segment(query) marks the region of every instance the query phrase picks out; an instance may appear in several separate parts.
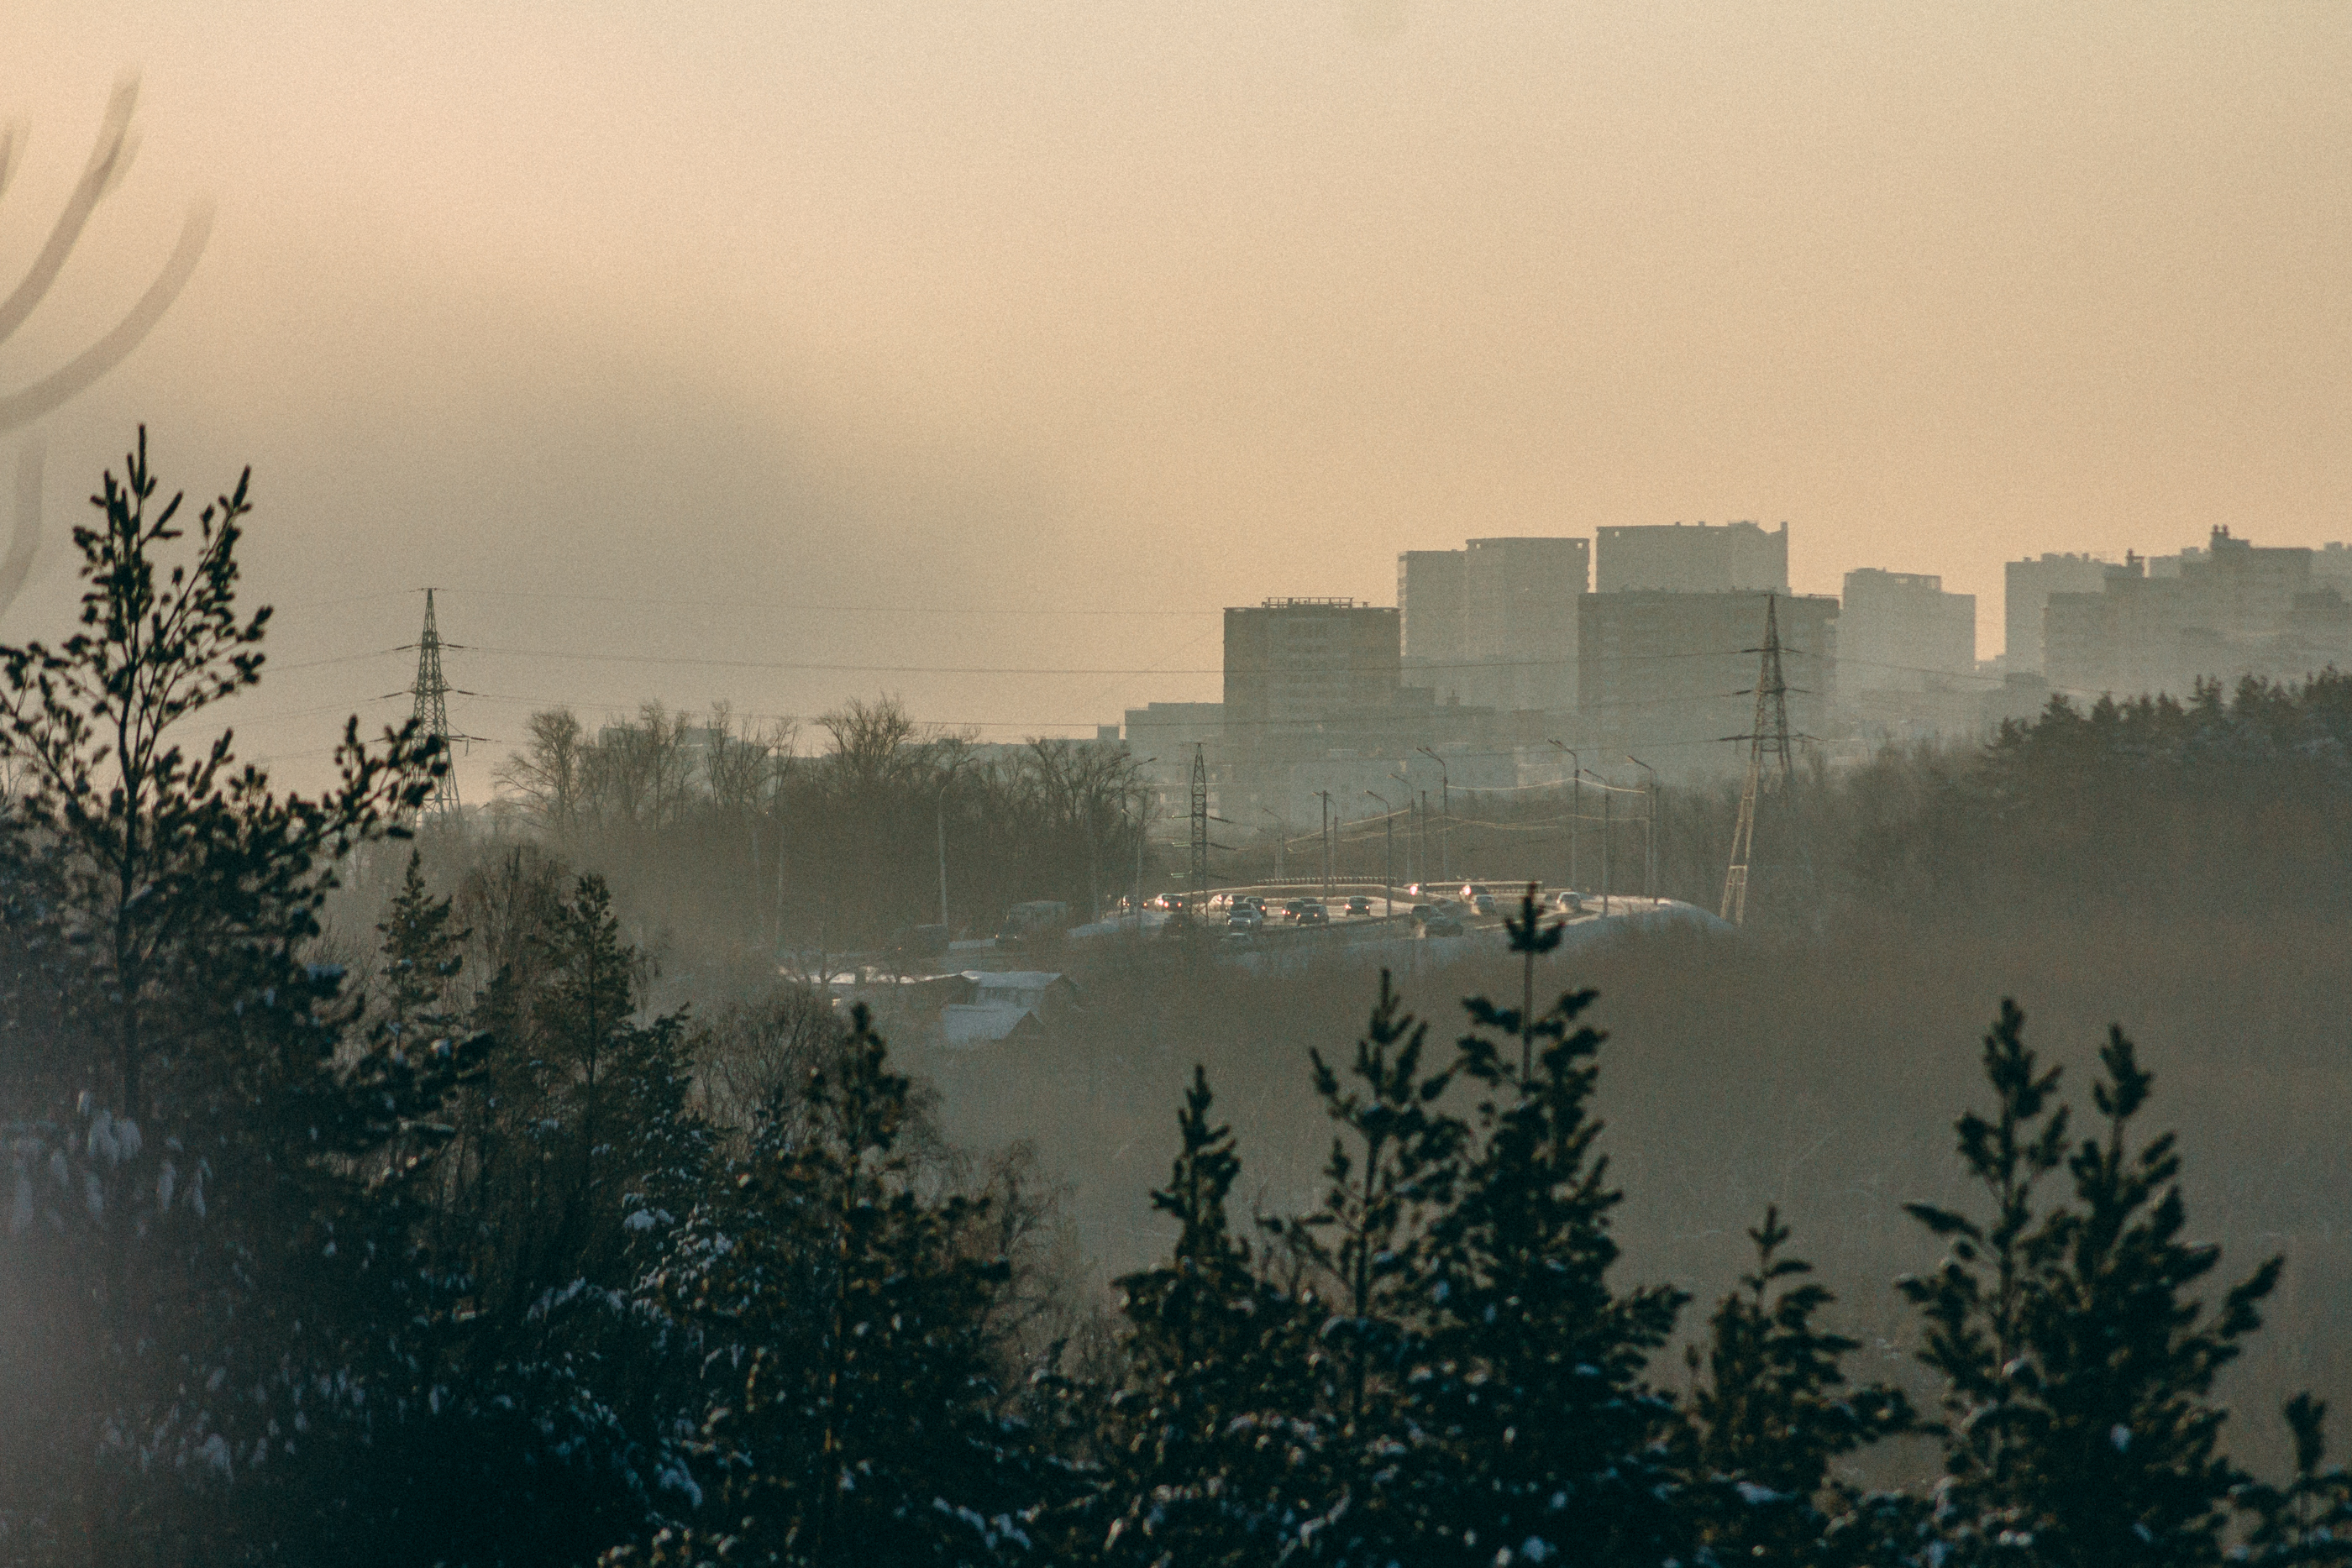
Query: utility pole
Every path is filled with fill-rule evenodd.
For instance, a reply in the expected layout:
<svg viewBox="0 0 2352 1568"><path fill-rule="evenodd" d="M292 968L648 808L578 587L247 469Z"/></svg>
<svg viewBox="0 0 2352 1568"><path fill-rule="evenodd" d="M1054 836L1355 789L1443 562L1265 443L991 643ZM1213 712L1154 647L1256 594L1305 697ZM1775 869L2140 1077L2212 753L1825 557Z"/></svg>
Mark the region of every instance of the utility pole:
<svg viewBox="0 0 2352 1568"><path fill-rule="evenodd" d="M1196 742L1191 781L1191 873L1195 905L1192 912L1196 920L1206 912L1209 883L1208 788L1203 743Z"/></svg>
<svg viewBox="0 0 2352 1568"><path fill-rule="evenodd" d="M1792 749L1789 727L1775 596L1767 593L1767 618L1757 685L1752 691L1757 700L1749 734L1727 739L1748 741L1750 748L1737 819L1719 916L1735 924L1743 924L1759 799L1763 786L1768 756L1776 758L1784 805L1790 803L1793 789Z"/></svg>
<svg viewBox="0 0 2352 1568"><path fill-rule="evenodd" d="M1394 811L1386 798L1368 789L1365 794L1380 802L1383 808L1383 820L1386 830L1386 846L1384 857L1383 918L1393 915L1394 861Z"/></svg>
<svg viewBox="0 0 2352 1568"><path fill-rule="evenodd" d="M1610 912L1611 877L1611 810L1613 788L1596 776L1596 781L1601 784L1603 803L1603 831L1601 873L1602 891L1602 913L1605 917Z"/></svg>
<svg viewBox="0 0 2352 1568"><path fill-rule="evenodd" d="M1140 886L1150 813L1148 786L1139 779L1140 770L1156 763L1159 759L1155 756L1135 765L1134 789L1141 803L1137 813L1135 864L1129 912L1133 917L1137 933L1140 935L1142 928Z"/></svg>
<svg viewBox="0 0 2352 1568"><path fill-rule="evenodd" d="M1577 751L1556 738L1548 742L1570 757L1571 764L1571 808L1569 840L1569 888L1575 892L1579 882L1578 861L1578 842L1580 836L1580 800L1581 774L1580 762Z"/></svg>
<svg viewBox="0 0 2352 1568"><path fill-rule="evenodd" d="M1334 873L1334 856L1336 839L1334 829L1335 811L1329 790L1317 791L1322 806L1321 855L1321 894L1327 900L1332 893Z"/></svg>
<svg viewBox="0 0 2352 1568"><path fill-rule="evenodd" d="M417 647L419 661L413 686L413 720L423 734L438 740L446 768L436 781L426 807L438 816L456 819L460 809L454 765L453 741L466 737L452 736L445 700L450 690L443 673L442 655L444 645L437 631L433 588L428 587L422 631Z"/></svg>
<svg viewBox="0 0 2352 1568"><path fill-rule="evenodd" d="M1647 776L1645 814L1643 894L1644 898L1654 898L1657 875L1657 848L1656 831L1658 799L1658 787L1655 770L1637 758L1626 753L1626 759L1643 770Z"/></svg>
<svg viewBox="0 0 2352 1568"><path fill-rule="evenodd" d="M1275 882L1279 883L1286 879L1286 852L1287 823L1269 808L1260 806L1255 810L1267 816L1276 828L1276 865Z"/></svg>
<svg viewBox="0 0 2352 1568"><path fill-rule="evenodd" d="M1408 883L1414 882L1412 829L1414 819L1409 816L1407 825L1406 848L1406 879ZM1401 771L1387 776L1403 786L1404 810L1410 813L1414 810L1414 794L1409 779Z"/></svg>
<svg viewBox="0 0 2352 1568"><path fill-rule="evenodd" d="M1415 748L1437 763L1441 771L1441 796L1443 814L1441 839L1442 878L1449 883L1452 879L1450 854L1450 774L1444 759L1428 747Z"/></svg>
<svg viewBox="0 0 2352 1568"><path fill-rule="evenodd" d="M1424 891L1429 881L1427 874L1427 842L1429 821L1429 810L1425 789L1419 791L1420 800L1419 822L1420 841L1421 880L1424 886Z"/></svg>

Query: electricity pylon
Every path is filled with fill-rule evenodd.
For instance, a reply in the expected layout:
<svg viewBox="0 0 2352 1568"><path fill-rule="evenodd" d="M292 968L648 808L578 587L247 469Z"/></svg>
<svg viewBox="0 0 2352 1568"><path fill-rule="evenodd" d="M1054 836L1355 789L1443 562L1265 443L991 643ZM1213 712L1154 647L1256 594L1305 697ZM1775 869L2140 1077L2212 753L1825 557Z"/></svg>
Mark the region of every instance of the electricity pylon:
<svg viewBox="0 0 2352 1568"><path fill-rule="evenodd" d="M424 622L418 645L419 662L413 689L413 718L421 734L437 738L446 768L436 781L426 807L437 815L455 816L459 810L459 800L454 765L453 741L466 737L452 736L445 700L450 689L443 674L442 643L436 626L433 589L427 588Z"/></svg>
<svg viewBox="0 0 2352 1568"><path fill-rule="evenodd" d="M1788 717L1775 596L1768 593L1766 628L1750 733L1727 739L1748 741L1750 747L1720 911L1722 919L1743 925L1756 818L1769 756L1777 758L1779 783L1785 807L1791 801L1793 787L1793 753Z"/></svg>
<svg viewBox="0 0 2352 1568"><path fill-rule="evenodd" d="M1203 743L1196 743L1191 782L1191 875L1197 913L1206 911L1209 886L1209 798Z"/></svg>

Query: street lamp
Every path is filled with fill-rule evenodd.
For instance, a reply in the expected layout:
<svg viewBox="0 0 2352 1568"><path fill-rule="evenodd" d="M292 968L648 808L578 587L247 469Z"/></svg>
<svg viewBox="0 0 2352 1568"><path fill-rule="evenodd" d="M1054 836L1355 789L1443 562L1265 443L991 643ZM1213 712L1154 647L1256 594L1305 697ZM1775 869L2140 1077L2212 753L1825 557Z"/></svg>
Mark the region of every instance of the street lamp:
<svg viewBox="0 0 2352 1568"><path fill-rule="evenodd" d="M1275 826L1276 833L1276 851L1277 860L1275 882L1281 884L1286 879L1286 858L1287 830L1286 822L1269 808L1260 806L1255 809L1261 814L1266 815Z"/></svg>
<svg viewBox="0 0 2352 1568"><path fill-rule="evenodd" d="M1441 772L1441 795L1443 824L1441 830L1442 880L1451 882L1450 848L1450 777L1444 760L1429 747L1416 747L1417 751L1428 757L1439 766Z"/></svg>
<svg viewBox="0 0 2352 1568"><path fill-rule="evenodd" d="M1610 913L1611 883L1611 827L1612 796L1615 788L1596 773L1591 776L1603 793L1603 833L1601 872L1602 914L1605 918Z"/></svg>
<svg viewBox="0 0 2352 1568"><path fill-rule="evenodd" d="M1576 750L1568 747L1561 740L1552 739L1548 742L1570 758L1572 799L1570 835L1570 870L1569 885L1571 892L1575 891L1579 881L1578 863L1578 845L1580 835L1580 799L1581 779L1580 760Z"/></svg>
<svg viewBox="0 0 2352 1568"><path fill-rule="evenodd" d="M1394 810L1386 798L1374 791L1367 789L1364 793L1381 803L1383 808L1386 831L1386 848L1384 862L1384 881L1383 918L1393 915L1393 825Z"/></svg>
<svg viewBox="0 0 2352 1568"><path fill-rule="evenodd" d="M1414 810L1414 791L1410 780L1403 772L1398 771L1386 776L1404 786L1405 809L1408 812ZM1410 821L1408 825L1406 867L1409 883L1413 881L1412 873L1413 850L1412 825ZM1422 858L1422 879L1426 879L1425 843Z"/></svg>
<svg viewBox="0 0 2352 1568"><path fill-rule="evenodd" d="M1637 758L1626 753L1626 760L1642 768L1648 776L1645 823L1645 851L1643 893L1645 897L1655 898L1656 863L1656 820L1658 802L1658 789L1655 769Z"/></svg>
<svg viewBox="0 0 2352 1568"><path fill-rule="evenodd" d="M1327 790L1316 791L1322 805L1321 859L1321 894L1326 900L1331 895L1334 871L1333 862L1336 836L1333 825L1336 814L1331 793Z"/></svg>
<svg viewBox="0 0 2352 1568"><path fill-rule="evenodd" d="M1140 883L1149 817L1148 809L1138 811L1135 869L1130 898L1130 913L1134 918L1138 935L1142 931L1142 906L1140 897ZM1150 787L1139 779L1140 770L1159 761L1156 756L1133 764L1131 789L1139 797L1145 797Z"/></svg>

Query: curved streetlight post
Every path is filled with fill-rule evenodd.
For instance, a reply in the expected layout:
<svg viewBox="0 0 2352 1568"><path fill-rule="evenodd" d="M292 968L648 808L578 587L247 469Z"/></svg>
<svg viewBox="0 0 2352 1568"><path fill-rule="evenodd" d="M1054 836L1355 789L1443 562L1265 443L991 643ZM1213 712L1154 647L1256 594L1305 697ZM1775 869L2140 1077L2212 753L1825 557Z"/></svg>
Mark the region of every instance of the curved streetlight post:
<svg viewBox="0 0 2352 1568"><path fill-rule="evenodd" d="M1287 831L1286 822L1269 808L1259 806L1255 810L1267 816L1276 830L1276 851L1277 860L1275 882L1280 883L1286 880L1285 863L1286 860Z"/></svg>
<svg viewBox="0 0 2352 1568"><path fill-rule="evenodd" d="M1595 772L1592 777L1602 791L1603 824L1601 852L1601 873L1602 914L1605 918L1611 912L1611 833L1612 795L1615 788Z"/></svg>
<svg viewBox="0 0 2352 1568"><path fill-rule="evenodd" d="M1142 930L1142 906L1140 897L1140 884L1149 818L1147 809L1138 810L1135 867L1130 896L1130 911L1139 936ZM1134 774L1130 774L1129 793L1147 799L1150 787L1138 777L1142 769L1160 760L1154 756L1132 764Z"/></svg>
<svg viewBox="0 0 2352 1568"><path fill-rule="evenodd" d="M1386 832L1386 848L1384 864L1383 919L1393 915L1393 860L1394 841L1393 826L1394 810L1386 798L1367 789L1364 793L1382 805Z"/></svg>
<svg viewBox="0 0 2352 1568"><path fill-rule="evenodd" d="M1580 836L1581 812L1580 801L1581 778L1580 760L1575 748L1567 747L1561 740L1550 739L1549 743L1567 755L1570 758L1572 800L1570 830L1569 885L1571 892L1576 891L1579 880L1578 862L1578 846Z"/></svg>
<svg viewBox="0 0 2352 1568"><path fill-rule="evenodd" d="M1418 752L1428 757L1439 766L1441 772L1441 791L1442 811L1441 841L1442 879L1451 882L1450 842L1450 776L1444 759L1426 746L1415 747Z"/></svg>
<svg viewBox="0 0 2352 1568"><path fill-rule="evenodd" d="M1645 852L1643 883L1643 895L1654 899L1657 865L1656 821L1659 795L1655 768L1627 753L1625 758L1648 775L1645 822Z"/></svg>
<svg viewBox="0 0 2352 1568"><path fill-rule="evenodd" d="M1402 784L1404 789L1404 809L1409 813L1414 810L1414 791L1409 778L1401 770L1385 776ZM1406 867L1408 883L1412 882L1413 847L1412 821L1409 819L1406 849ZM1425 846L1422 858L1422 879L1426 879Z"/></svg>

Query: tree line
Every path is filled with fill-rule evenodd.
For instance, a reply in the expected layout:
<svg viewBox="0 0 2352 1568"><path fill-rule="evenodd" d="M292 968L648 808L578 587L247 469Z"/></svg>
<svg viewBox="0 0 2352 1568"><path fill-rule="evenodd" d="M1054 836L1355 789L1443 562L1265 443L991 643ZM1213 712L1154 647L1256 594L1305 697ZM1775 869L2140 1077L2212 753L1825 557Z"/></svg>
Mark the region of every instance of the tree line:
<svg viewBox="0 0 2352 1568"><path fill-rule="evenodd" d="M1473 998L1450 1044L1383 985L1353 1049L1300 1064L1331 1133L1318 1197L1299 1213L1238 1213L1243 1155L1202 1072L1176 1109L1169 1180L1150 1196L1172 1240L1097 1311L1055 1267L1049 1198L1018 1155L977 1160L944 1145L929 1099L864 1016L789 984L708 1019L644 1008L647 970L604 881L532 844L507 844L436 896L413 854L379 919L366 978L324 959L319 913L355 847L401 840L446 759L411 730L366 744L347 726L337 785L316 798L280 794L222 737L184 751L178 727L260 679L268 615L236 607L246 479L188 523L147 465L143 437L76 537L87 591L74 636L0 649L0 739L16 773L0 849L0 1071L9 1163L0 1539L12 1561L110 1563L2325 1563L2352 1558L2352 1484L2326 1461L2320 1403L2291 1401L2295 1470L2266 1483L2230 1460L2213 1380L2257 1330L2281 1262L2233 1278L2190 1235L2179 1149L2142 1130L2153 1082L2119 1030L2104 1042L2082 1122L2007 1006L1983 1040L1983 1101L1954 1124L1974 1204L1909 1208L1945 1249L1937 1268L1905 1281L1932 1403L1863 1375L1780 1213L1758 1217L1750 1272L1673 1356L1690 1301L1669 1282L1624 1283L1595 1097L1603 1048L1588 991L1538 992L1538 962L1561 938L1528 899L1509 930L1522 966L1516 1005ZM1916 1484L1869 1490L1857 1461L1900 1444Z"/></svg>
<svg viewBox="0 0 2352 1568"><path fill-rule="evenodd" d="M972 737L918 724L898 698L853 699L816 717L825 749L800 756L796 726L747 729L722 706L701 717L653 704L591 733L569 708L533 713L527 743L499 770L510 810L557 853L604 872L632 905L709 945L835 951L884 946L913 926L944 922L957 935L992 936L1009 905L1032 899L1065 902L1080 921L1129 894L1143 861L1151 798L1124 745L1040 738L1012 748L982 747Z"/></svg>

